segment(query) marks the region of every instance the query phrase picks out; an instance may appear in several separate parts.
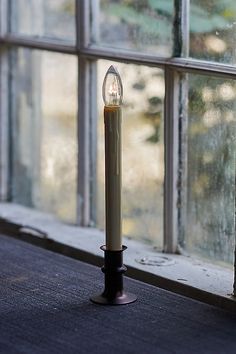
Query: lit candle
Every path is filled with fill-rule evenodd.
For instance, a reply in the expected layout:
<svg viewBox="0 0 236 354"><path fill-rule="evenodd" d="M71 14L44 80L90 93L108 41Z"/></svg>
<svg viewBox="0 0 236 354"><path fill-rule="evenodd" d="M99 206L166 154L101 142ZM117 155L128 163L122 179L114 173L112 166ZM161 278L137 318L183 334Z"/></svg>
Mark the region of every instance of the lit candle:
<svg viewBox="0 0 236 354"><path fill-rule="evenodd" d="M122 172L121 167L121 108L123 92L122 84L118 71L111 65L106 74L103 84L104 113L105 133L105 184L106 206L106 249L112 251L122 250L122 224L121 201Z"/></svg>

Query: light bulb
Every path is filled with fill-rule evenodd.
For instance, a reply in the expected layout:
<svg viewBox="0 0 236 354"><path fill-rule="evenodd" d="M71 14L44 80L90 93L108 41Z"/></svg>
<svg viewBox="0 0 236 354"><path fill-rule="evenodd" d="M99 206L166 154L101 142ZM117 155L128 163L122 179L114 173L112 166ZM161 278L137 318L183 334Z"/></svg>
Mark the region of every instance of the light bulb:
<svg viewBox="0 0 236 354"><path fill-rule="evenodd" d="M112 66L110 66L105 76L102 89L103 97L104 102L105 106L119 106L122 104L123 96L123 88L120 76L117 70Z"/></svg>

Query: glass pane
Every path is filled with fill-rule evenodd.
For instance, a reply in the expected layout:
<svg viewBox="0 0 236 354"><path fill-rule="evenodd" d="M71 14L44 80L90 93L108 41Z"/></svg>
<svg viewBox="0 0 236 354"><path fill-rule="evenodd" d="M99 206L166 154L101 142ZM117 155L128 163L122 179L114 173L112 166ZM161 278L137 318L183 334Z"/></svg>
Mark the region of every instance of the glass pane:
<svg viewBox="0 0 236 354"><path fill-rule="evenodd" d="M163 238L163 191L164 169L163 124L163 113L164 83L163 72L159 69L133 65L121 64L115 64L121 76L124 90L123 119L122 127L123 133L122 139L123 151L123 235L138 239L142 239L159 247L162 248ZM102 83L106 72L110 65L115 65L107 61L100 60L98 64L98 104L100 115L98 126L98 164L97 169L98 173L97 186L98 193L97 198L97 219L98 227L104 229L104 207L105 203L104 188L104 129L102 91Z"/></svg>
<svg viewBox="0 0 236 354"><path fill-rule="evenodd" d="M153 53L159 56L170 56L172 52L172 39L173 7L173 0L151 0L147 1L137 0L133 1L119 0L102 0L99 2L95 1L93 4L94 15L91 19L94 21L93 26L94 32L92 42L101 45L109 47L125 49L137 51L145 53Z"/></svg>
<svg viewBox="0 0 236 354"><path fill-rule="evenodd" d="M235 237L235 178L236 106L236 82L232 80L226 80L197 75L189 75L189 105L187 134L188 140L188 149L185 157L187 162L185 200L186 225L185 232L185 247L189 252L196 253L202 256L210 258L216 261L233 262Z"/></svg>
<svg viewBox="0 0 236 354"><path fill-rule="evenodd" d="M75 222L76 208L77 147L76 126L77 98L77 58L72 56L26 49L19 49L11 52L12 71L11 92L12 144L12 201L55 214L61 219L66 221Z"/></svg>
<svg viewBox="0 0 236 354"><path fill-rule="evenodd" d="M206 60L232 64L236 64L236 4L235 0L190 0L190 56Z"/></svg>
<svg viewBox="0 0 236 354"><path fill-rule="evenodd" d="M75 42L75 0L11 0L11 31L23 35L27 35L39 37L45 37L50 39L65 40L71 42Z"/></svg>

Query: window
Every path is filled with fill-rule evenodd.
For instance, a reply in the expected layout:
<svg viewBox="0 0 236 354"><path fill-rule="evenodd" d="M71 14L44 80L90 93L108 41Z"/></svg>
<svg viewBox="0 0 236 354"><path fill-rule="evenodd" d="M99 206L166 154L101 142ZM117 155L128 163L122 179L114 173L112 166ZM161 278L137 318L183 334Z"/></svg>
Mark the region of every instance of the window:
<svg viewBox="0 0 236 354"><path fill-rule="evenodd" d="M11 201L54 213L64 221L76 222L76 192L77 184L76 180L77 158L77 137L76 133L77 127L76 117L77 105L76 93L77 87L77 62L76 58L67 54L55 53L18 47L10 50L11 80L10 84L11 100L11 155L12 159L11 170Z"/></svg>
<svg viewBox="0 0 236 354"><path fill-rule="evenodd" d="M1 90L1 200L8 200L57 215L63 221L80 225L104 228L103 124L102 117L101 82L110 63L115 64L120 72L125 87L123 114L123 229L126 236L142 240L171 253L181 250L218 262L232 265L234 260L235 226L235 98L236 94L235 45L235 18L236 6L234 0L195 1L153 0L144 1L104 0L10 0L1 0L1 54L0 58Z"/></svg>

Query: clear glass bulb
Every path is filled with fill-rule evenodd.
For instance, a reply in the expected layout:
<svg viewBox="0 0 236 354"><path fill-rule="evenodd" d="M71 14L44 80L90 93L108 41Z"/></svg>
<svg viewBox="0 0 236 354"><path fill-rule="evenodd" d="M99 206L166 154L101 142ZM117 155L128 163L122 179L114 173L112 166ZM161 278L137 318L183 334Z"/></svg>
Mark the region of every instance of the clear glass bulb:
<svg viewBox="0 0 236 354"><path fill-rule="evenodd" d="M112 66L110 66L105 76L102 89L104 104L107 106L119 106L122 104L123 96L123 88L120 76L117 70Z"/></svg>

